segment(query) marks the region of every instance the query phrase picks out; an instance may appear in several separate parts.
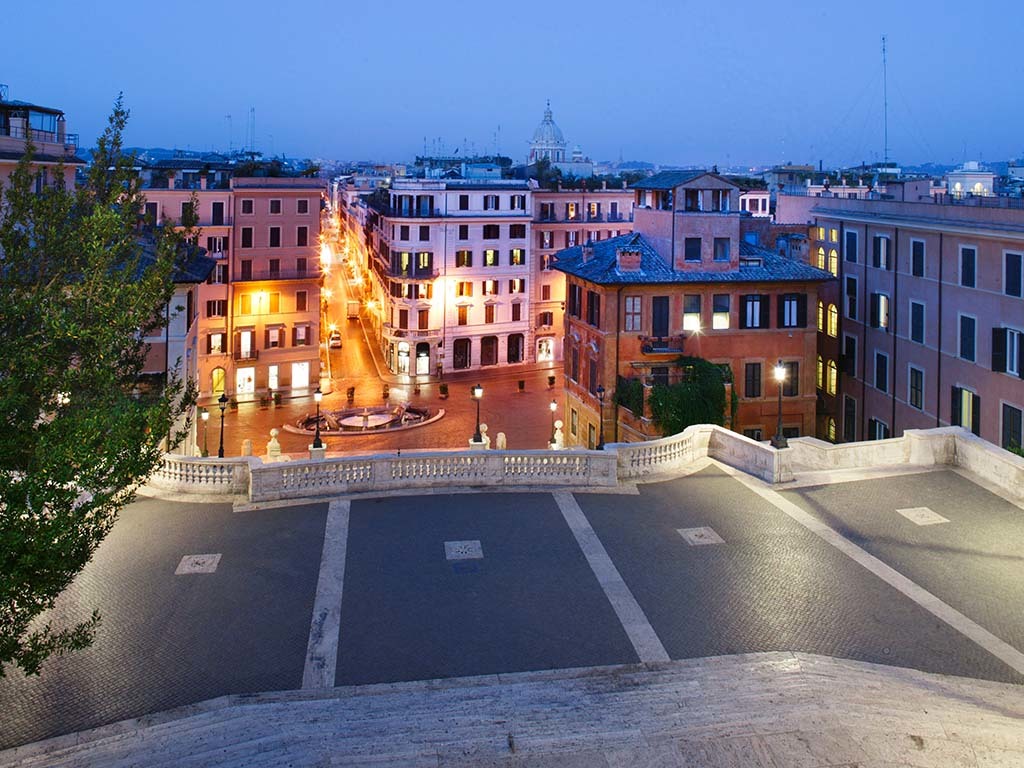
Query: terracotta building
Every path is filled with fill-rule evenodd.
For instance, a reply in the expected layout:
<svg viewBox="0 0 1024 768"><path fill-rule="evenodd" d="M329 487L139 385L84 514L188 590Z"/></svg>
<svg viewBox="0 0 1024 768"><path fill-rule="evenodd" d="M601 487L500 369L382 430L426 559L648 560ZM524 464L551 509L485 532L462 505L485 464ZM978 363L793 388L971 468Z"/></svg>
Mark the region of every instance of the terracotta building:
<svg viewBox="0 0 1024 768"><path fill-rule="evenodd" d="M652 387L672 382L685 373L674 364L681 355L700 357L723 367L739 402L731 427L759 440L774 434L778 414L777 385L770 373L780 359L788 372L783 388L782 423L786 436L815 434L817 335L813 319L820 286L834 278L826 272L758 245L763 222L750 232L744 230L752 215L739 209L740 188L715 173L690 171L660 173L635 185L634 233L566 249L557 254L554 267L566 275L565 351L567 444L595 446L603 435L607 441L638 441L662 434L650 413L649 396ZM635 391L638 384L644 396L639 401L616 397L619 386Z"/></svg>

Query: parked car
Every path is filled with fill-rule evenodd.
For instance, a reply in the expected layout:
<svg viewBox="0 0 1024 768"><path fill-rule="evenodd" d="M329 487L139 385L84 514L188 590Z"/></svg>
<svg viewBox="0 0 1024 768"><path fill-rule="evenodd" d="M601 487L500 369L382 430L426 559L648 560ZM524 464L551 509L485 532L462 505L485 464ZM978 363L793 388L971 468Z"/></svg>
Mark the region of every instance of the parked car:
<svg viewBox="0 0 1024 768"><path fill-rule="evenodd" d="M328 342L330 348L334 349L334 348L338 349L342 348L342 339L341 335L339 331L335 330L335 331L330 332Z"/></svg>

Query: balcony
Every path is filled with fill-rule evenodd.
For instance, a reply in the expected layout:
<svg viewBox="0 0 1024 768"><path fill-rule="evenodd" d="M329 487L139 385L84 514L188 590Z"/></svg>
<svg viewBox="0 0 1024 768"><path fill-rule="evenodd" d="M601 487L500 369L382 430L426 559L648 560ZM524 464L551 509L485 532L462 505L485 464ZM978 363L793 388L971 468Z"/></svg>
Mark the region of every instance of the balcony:
<svg viewBox="0 0 1024 768"><path fill-rule="evenodd" d="M632 221L632 216L627 216L621 213L607 213L607 221L611 223L612 222L617 222Z"/></svg>
<svg viewBox="0 0 1024 768"><path fill-rule="evenodd" d="M239 277L235 278L237 282L245 282L269 280L316 280L320 277L318 273L308 270L253 270L248 274L242 273Z"/></svg>
<svg viewBox="0 0 1024 768"><path fill-rule="evenodd" d="M232 356L235 361L254 361L258 359L259 355L259 351L255 349L245 350L237 349L233 352Z"/></svg>
<svg viewBox="0 0 1024 768"><path fill-rule="evenodd" d="M604 214L600 212L595 213L588 213L586 217L587 222L600 222L604 221Z"/></svg>
<svg viewBox="0 0 1024 768"><path fill-rule="evenodd" d="M441 328L433 329L410 329L394 328L386 322L383 326L383 331L385 334L395 338L414 339L423 339L436 338L441 336L442 332Z"/></svg>
<svg viewBox="0 0 1024 768"><path fill-rule="evenodd" d="M677 336L638 336L641 346L641 352L644 354L681 354L684 350L684 336L679 335Z"/></svg>
<svg viewBox="0 0 1024 768"><path fill-rule="evenodd" d="M71 133L65 134L61 137L59 133L29 128L10 126L0 126L0 135L23 140L30 140L35 144L60 144L67 150L75 151L79 143L79 135Z"/></svg>
<svg viewBox="0 0 1024 768"><path fill-rule="evenodd" d="M394 269L389 266L384 269L386 276L393 278L412 280L433 280L439 277L439 270L435 268L421 269Z"/></svg>

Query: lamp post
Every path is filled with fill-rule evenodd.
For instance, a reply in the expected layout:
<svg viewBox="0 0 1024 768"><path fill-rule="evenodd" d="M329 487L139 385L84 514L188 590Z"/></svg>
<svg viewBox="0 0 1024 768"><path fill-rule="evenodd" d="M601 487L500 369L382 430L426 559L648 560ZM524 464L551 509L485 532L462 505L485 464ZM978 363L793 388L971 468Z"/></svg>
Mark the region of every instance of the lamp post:
<svg viewBox="0 0 1024 768"><path fill-rule="evenodd" d="M605 441L604 436L603 411L605 394L605 390L602 385L598 385L596 389L596 393L599 400L599 408L600 412L599 425L599 433L597 449L599 450L603 450Z"/></svg>
<svg viewBox="0 0 1024 768"><path fill-rule="evenodd" d="M552 448L555 444L555 415L557 408L557 403L554 399L550 402L551 424L551 436L549 444Z"/></svg>
<svg viewBox="0 0 1024 768"><path fill-rule="evenodd" d="M203 423L203 449L202 454L204 458L209 456L207 444L209 413L208 409L203 409L201 412L201 419Z"/></svg>
<svg viewBox="0 0 1024 768"><path fill-rule="evenodd" d="M774 377L778 386L778 416L776 433L771 440L771 445L777 449L788 448L788 442L782 433L782 402L783 388L786 377L786 368L780 359L774 367Z"/></svg>
<svg viewBox="0 0 1024 768"><path fill-rule="evenodd" d="M472 387L472 395L476 402L476 426L473 438L473 442L478 443L482 442L482 438L480 430L480 400L482 399L483 391L482 385L477 384Z"/></svg>
<svg viewBox="0 0 1024 768"><path fill-rule="evenodd" d="M220 412L220 436L218 454L218 458L224 458L224 424L225 412L228 402L228 398L225 391L222 394L218 400Z"/></svg>
<svg viewBox="0 0 1024 768"><path fill-rule="evenodd" d="M318 386L314 393L314 398L316 405L316 423L314 440L312 446L315 450L323 447L320 431L320 405L323 395L319 383Z"/></svg>

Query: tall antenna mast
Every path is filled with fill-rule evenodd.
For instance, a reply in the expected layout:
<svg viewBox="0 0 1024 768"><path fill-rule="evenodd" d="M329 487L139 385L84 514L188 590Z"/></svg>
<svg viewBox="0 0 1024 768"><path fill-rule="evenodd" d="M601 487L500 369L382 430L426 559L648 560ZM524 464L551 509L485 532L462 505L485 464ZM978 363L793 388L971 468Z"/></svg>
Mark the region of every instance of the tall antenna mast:
<svg viewBox="0 0 1024 768"><path fill-rule="evenodd" d="M884 139L883 154L884 158L883 167L888 167L888 135L887 112L887 59L886 36L882 35L882 42L883 83L883 113Z"/></svg>

